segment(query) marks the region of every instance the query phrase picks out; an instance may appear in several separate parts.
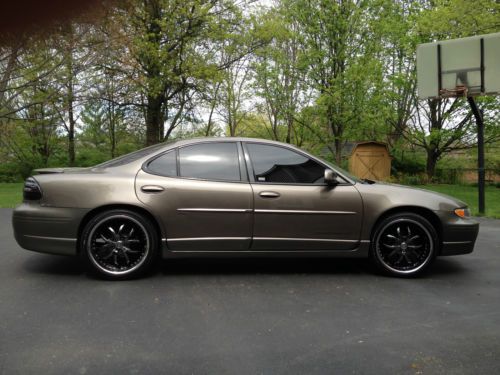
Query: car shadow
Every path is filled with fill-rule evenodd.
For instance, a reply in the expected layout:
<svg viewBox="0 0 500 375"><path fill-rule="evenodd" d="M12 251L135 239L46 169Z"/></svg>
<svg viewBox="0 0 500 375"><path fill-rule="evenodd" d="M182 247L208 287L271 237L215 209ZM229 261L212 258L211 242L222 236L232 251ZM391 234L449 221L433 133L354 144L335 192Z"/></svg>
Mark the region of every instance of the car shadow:
<svg viewBox="0 0 500 375"><path fill-rule="evenodd" d="M211 275L218 274L222 275L245 274L318 274L341 275L359 275L391 277L381 273L366 259L326 258L300 258L284 259L272 258L208 259L169 259L163 260L155 271L167 275ZM465 274L469 271L462 263L456 260L444 258L438 258L427 272L416 278L424 278L429 277L438 278Z"/></svg>
<svg viewBox="0 0 500 375"><path fill-rule="evenodd" d="M366 259L300 258L291 259L267 258L261 258L203 259L197 258L195 259L167 259L162 261L158 269L161 273L171 275L222 274L220 275L243 274L368 274L373 273L371 266Z"/></svg>
<svg viewBox="0 0 500 375"><path fill-rule="evenodd" d="M183 259L163 259L149 272L149 276L157 274L170 275L233 275L264 274L268 275L277 274L315 274L384 276L374 268L367 259L322 258L218 258L187 258ZM87 271L80 258L72 257L37 254L27 258L23 264L23 269L29 273L62 276L74 276L84 274L91 279L101 279L92 272ZM448 258L438 258L431 267L421 278L432 277L439 278L464 274L469 271L460 261Z"/></svg>
<svg viewBox="0 0 500 375"><path fill-rule="evenodd" d="M23 267L26 272L37 274L46 274L64 276L79 275L85 273L85 268L80 259L76 257L52 255L40 254L30 256L24 263Z"/></svg>

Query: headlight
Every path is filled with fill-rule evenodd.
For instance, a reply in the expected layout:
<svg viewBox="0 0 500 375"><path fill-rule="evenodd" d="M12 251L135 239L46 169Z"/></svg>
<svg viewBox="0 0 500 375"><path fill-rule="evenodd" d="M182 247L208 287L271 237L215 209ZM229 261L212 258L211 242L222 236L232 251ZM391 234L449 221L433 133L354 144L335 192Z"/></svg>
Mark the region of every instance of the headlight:
<svg viewBox="0 0 500 375"><path fill-rule="evenodd" d="M458 208L454 210L454 213L458 216L462 218L466 218L470 217L470 212L469 208L465 207L467 208Z"/></svg>

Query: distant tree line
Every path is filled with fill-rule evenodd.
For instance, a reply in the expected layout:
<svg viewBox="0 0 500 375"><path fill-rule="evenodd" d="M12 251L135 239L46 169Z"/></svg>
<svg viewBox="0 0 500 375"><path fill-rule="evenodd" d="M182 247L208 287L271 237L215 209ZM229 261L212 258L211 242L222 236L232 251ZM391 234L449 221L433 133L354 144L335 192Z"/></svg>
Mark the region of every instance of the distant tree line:
<svg viewBox="0 0 500 375"><path fill-rule="evenodd" d="M372 140L387 142L392 149L420 149L427 155L425 168L428 178L433 178L438 161L452 150L476 146L475 126L466 102L462 99L419 101L416 95L415 51L418 43L500 31L500 3L495 0L279 0L272 1L232 0L137 0L110 5L97 19L66 22L48 35L21 35L0 47L0 174L13 172L24 175L36 167L59 165L91 165L147 145L191 136L256 136L295 144L341 163L343 146L347 141ZM500 100L490 97L479 99L485 115L488 144L498 142L500 131L498 112Z"/></svg>

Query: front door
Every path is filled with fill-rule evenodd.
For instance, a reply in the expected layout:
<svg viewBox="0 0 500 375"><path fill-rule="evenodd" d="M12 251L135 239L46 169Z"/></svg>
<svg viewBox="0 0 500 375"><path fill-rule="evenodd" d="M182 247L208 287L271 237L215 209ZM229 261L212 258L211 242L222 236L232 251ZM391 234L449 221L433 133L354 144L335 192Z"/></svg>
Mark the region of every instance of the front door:
<svg viewBox="0 0 500 375"><path fill-rule="evenodd" d="M351 183L339 181L339 185L329 186L324 183L324 166L300 152L284 147L267 144L253 143L246 143L245 147L251 176L254 198L254 224L252 250L353 250L359 245L362 215L362 201L359 193Z"/></svg>
<svg viewBox="0 0 500 375"><path fill-rule="evenodd" d="M136 180L136 191L139 198L156 216L160 217L165 229L168 249L176 251L205 251L248 250L251 240L253 200L251 187L246 178L243 161L240 157L240 145L235 142L206 142L182 147L164 154L149 162L146 168L138 173Z"/></svg>

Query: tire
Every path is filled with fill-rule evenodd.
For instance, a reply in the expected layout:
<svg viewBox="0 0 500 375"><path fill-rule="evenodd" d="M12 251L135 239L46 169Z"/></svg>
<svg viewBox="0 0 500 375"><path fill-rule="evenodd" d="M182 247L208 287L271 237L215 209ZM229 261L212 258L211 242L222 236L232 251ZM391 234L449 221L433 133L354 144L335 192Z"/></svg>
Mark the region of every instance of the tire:
<svg viewBox="0 0 500 375"><path fill-rule="evenodd" d="M371 242L371 247L370 258L377 268L384 273L392 276L401 277L413 277L421 274L427 270L434 260L437 254L439 242L437 232L428 220L420 215L408 212L395 214L388 217L381 221L376 227Z"/></svg>
<svg viewBox="0 0 500 375"><path fill-rule="evenodd" d="M135 212L122 209L116 209L103 212L92 218L86 225L82 233L81 252L88 266L99 275L107 279L118 280L134 278L144 274L152 265L158 253L158 233L154 224L146 217Z"/></svg>

